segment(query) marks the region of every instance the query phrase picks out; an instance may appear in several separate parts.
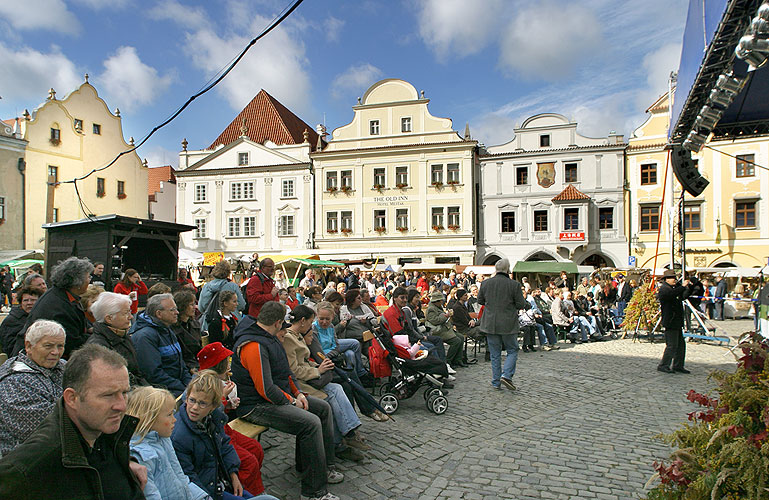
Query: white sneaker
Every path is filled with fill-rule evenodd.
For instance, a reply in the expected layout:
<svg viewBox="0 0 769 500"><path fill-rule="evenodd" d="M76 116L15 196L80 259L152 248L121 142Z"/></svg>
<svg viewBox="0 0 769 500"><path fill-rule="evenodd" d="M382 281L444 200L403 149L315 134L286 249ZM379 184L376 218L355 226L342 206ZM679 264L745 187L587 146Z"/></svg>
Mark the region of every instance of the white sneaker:
<svg viewBox="0 0 769 500"><path fill-rule="evenodd" d="M447 378L448 381L452 382L456 380L456 379L457 378L452 375L448 375Z"/></svg>
<svg viewBox="0 0 769 500"><path fill-rule="evenodd" d="M337 496L329 492L324 495L325 496L319 497L309 497L302 495L300 497L301 500L339 500L341 499Z"/></svg>
<svg viewBox="0 0 769 500"><path fill-rule="evenodd" d="M449 375L455 375L457 372L447 363L446 365Z"/></svg>
<svg viewBox="0 0 769 500"><path fill-rule="evenodd" d="M327 476L327 482L330 484L336 484L341 483L344 479L344 474L339 471L335 468L328 467ZM324 498L326 497L321 497Z"/></svg>

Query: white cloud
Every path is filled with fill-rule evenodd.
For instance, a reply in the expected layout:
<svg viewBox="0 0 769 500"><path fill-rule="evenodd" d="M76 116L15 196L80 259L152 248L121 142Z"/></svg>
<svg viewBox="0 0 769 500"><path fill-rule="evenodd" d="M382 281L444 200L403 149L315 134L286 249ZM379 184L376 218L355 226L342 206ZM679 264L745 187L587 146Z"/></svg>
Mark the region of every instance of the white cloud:
<svg viewBox="0 0 769 500"><path fill-rule="evenodd" d="M160 21L169 20L177 23L189 29L196 29L207 25L207 16L204 10L200 7L193 7L182 4L176 0L160 0L153 8L149 9L148 14L151 19Z"/></svg>
<svg viewBox="0 0 769 500"><path fill-rule="evenodd" d="M463 0L428 0L421 3L417 10L420 37L436 54L439 60L446 60L451 55L462 57L476 53L483 49L486 45L497 37L501 19L505 4L504 0L477 0L470 2Z"/></svg>
<svg viewBox="0 0 769 500"><path fill-rule="evenodd" d="M349 101L350 93L363 91L380 79L383 73L380 69L370 64L366 63L350 67L345 71L335 77L331 85L331 93L334 98L340 98L345 97Z"/></svg>
<svg viewBox="0 0 769 500"><path fill-rule="evenodd" d="M58 95L62 97L80 85L83 80L81 74L76 68L75 64L71 61L55 46L51 48L50 52L45 53L26 47L15 50L0 43L0 87L4 103L15 102L21 107L31 107L44 101L47 96L48 89L52 87L57 90Z"/></svg>
<svg viewBox="0 0 769 500"><path fill-rule="evenodd" d="M649 53L645 56L642 62L642 67L645 71L647 75L647 88L640 92L637 97L637 101L638 105L645 108L652 104L657 98L668 90L668 84L671 71L677 71L680 59L682 43L671 43L661 47L657 50Z"/></svg>
<svg viewBox="0 0 769 500"><path fill-rule="evenodd" d="M172 151L161 146L157 146L150 148L145 147L140 148L138 153L142 159L147 159L148 165L150 168L162 166L171 165L174 169L178 168L179 158L179 153L175 151Z"/></svg>
<svg viewBox="0 0 769 500"><path fill-rule="evenodd" d="M14 28L18 30L35 30L39 29L53 31L68 34L77 34L82 26L74 14L68 10L67 6L63 0L27 0L19 2L4 0L0 4L0 23L4 19Z"/></svg>
<svg viewBox="0 0 769 500"><path fill-rule="evenodd" d="M525 78L550 80L559 78L572 73L575 67L591 56L601 45L601 26L590 9L578 4L557 4L552 2L536 3L516 11L514 17L502 36L500 50L500 65L514 74Z"/></svg>
<svg viewBox="0 0 769 500"><path fill-rule="evenodd" d="M105 8L109 8L114 10L123 8L127 6L132 3L132 0L72 0L72 4L73 3L79 4L90 8L96 10L100 10Z"/></svg>
<svg viewBox="0 0 769 500"><path fill-rule="evenodd" d="M288 27L279 26L253 46L230 74L217 86L217 90L228 102L234 110L241 110L262 88L297 113L307 110L309 106L310 84L304 46ZM205 71L208 78L220 72L225 64L233 59L250 41L252 35L244 36L231 33L222 37L209 28L205 28L192 32L187 32L185 40L185 49L195 66ZM253 14L249 33L258 33L269 23L269 19Z"/></svg>
<svg viewBox="0 0 769 500"><path fill-rule="evenodd" d="M134 47L124 46L117 49L116 53L103 62L105 70L97 79L112 101L117 103L126 110L134 109L152 102L169 87L173 79L171 75L160 76L156 69L142 62Z"/></svg>
<svg viewBox="0 0 769 500"><path fill-rule="evenodd" d="M343 27L344 27L345 21L332 16L330 16L324 20L323 25L323 32L325 36L327 41L331 42L335 42L339 41L340 33Z"/></svg>

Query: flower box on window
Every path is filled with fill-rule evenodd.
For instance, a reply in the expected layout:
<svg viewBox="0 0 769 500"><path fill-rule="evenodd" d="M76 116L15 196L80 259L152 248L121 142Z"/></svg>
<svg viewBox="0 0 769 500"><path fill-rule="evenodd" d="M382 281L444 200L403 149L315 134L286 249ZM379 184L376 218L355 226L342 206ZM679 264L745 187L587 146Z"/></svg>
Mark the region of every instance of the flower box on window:
<svg viewBox="0 0 769 500"><path fill-rule="evenodd" d="M458 225L450 224L449 226L448 224L448 229L451 230L455 231L459 229L460 226Z"/></svg>
<svg viewBox="0 0 769 500"><path fill-rule="evenodd" d="M436 188L440 188L443 187L443 182L439 181L433 181L431 184L432 186Z"/></svg>
<svg viewBox="0 0 769 500"><path fill-rule="evenodd" d="M5 221L5 219L0 218L0 225L2 225Z"/></svg>
<svg viewBox="0 0 769 500"><path fill-rule="evenodd" d="M341 188L341 191L346 193L351 191L352 189L352 187L347 185L343 185Z"/></svg>
<svg viewBox="0 0 769 500"><path fill-rule="evenodd" d="M106 194L104 191L97 191L97 197L100 198L104 198Z"/></svg>
<svg viewBox="0 0 769 500"><path fill-rule="evenodd" d="M56 138L51 138L49 139L50 143L54 146L56 146L60 145L61 141L60 139Z"/></svg>
<svg viewBox="0 0 769 500"><path fill-rule="evenodd" d="M454 186L459 184L459 181L455 180L451 180L447 181L448 186L449 185Z"/></svg>
<svg viewBox="0 0 769 500"><path fill-rule="evenodd" d="M381 191L385 186L381 184L374 184L373 187L373 189Z"/></svg>
<svg viewBox="0 0 769 500"><path fill-rule="evenodd" d="M124 193L121 193L117 195L118 199L126 199L127 197L128 196Z"/></svg>
<svg viewBox="0 0 769 500"><path fill-rule="evenodd" d="M337 230L335 229L327 229L327 233L332 234L336 234L337 232Z"/></svg>
<svg viewBox="0 0 769 500"><path fill-rule="evenodd" d="M337 191L337 187L335 186L329 186L327 189L328 192L333 193Z"/></svg>
<svg viewBox="0 0 769 500"><path fill-rule="evenodd" d="M432 228L435 232L439 232L445 229L444 228L442 225L433 225Z"/></svg>
<svg viewBox="0 0 769 500"><path fill-rule="evenodd" d="M403 226L401 226L396 228L398 232L404 233L408 231L408 228Z"/></svg>
<svg viewBox="0 0 769 500"><path fill-rule="evenodd" d="M405 183L399 183L395 186L399 189L403 189L409 186Z"/></svg>
<svg viewBox="0 0 769 500"><path fill-rule="evenodd" d="M386 232L386 227L380 226L378 226L373 229L378 233L381 234L385 232Z"/></svg>
<svg viewBox="0 0 769 500"><path fill-rule="evenodd" d="M349 234L352 233L352 229L348 228L342 228L341 231L341 233L345 234Z"/></svg>

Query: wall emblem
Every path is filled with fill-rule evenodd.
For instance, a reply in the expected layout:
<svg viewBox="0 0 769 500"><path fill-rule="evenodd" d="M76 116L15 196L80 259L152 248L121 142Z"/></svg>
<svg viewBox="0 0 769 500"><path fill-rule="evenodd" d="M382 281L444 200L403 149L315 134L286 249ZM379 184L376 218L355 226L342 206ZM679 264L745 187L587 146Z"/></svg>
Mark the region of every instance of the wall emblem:
<svg viewBox="0 0 769 500"><path fill-rule="evenodd" d="M539 163L537 170L537 177L539 185L544 188L548 188L555 183L555 170L554 163Z"/></svg>

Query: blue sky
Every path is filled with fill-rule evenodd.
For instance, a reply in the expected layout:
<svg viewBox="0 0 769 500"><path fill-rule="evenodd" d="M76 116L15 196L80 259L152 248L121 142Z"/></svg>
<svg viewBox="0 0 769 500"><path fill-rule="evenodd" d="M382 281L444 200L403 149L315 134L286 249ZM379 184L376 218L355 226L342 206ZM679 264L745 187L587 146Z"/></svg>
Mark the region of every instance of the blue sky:
<svg viewBox="0 0 769 500"><path fill-rule="evenodd" d="M181 139L186 137L192 150L206 147L262 87L311 125L324 122L330 131L351 121L352 107L368 86L382 78L403 78L427 94L432 115L451 118L458 132L469 122L473 137L489 145L507 142L513 135L513 127L532 114L556 111L578 121L581 134L603 137L613 130L628 135L643 122L645 109L667 89L667 75L677 68L688 1L680 0L621 1L617 0L306 0L288 20L255 46L242 62L217 88L194 102L177 120L155 135L138 153L153 165L176 164ZM7 119L42 104L50 86L62 97L81 83L85 72L110 107L121 109L125 136L143 137L221 69L291 1L284 0L26 0L0 2L0 115Z"/></svg>

